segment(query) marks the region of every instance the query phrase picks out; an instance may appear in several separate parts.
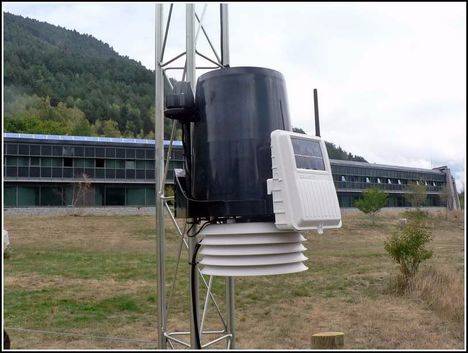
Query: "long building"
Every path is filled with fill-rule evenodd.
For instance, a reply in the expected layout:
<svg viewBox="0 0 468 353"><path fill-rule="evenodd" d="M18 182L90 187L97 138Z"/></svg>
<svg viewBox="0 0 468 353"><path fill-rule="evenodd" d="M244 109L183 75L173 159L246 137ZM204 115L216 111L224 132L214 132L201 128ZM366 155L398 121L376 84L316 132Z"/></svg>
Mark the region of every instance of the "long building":
<svg viewBox="0 0 468 353"><path fill-rule="evenodd" d="M153 206L155 201L154 178L154 140L140 139L70 136L4 133L4 207L67 206ZM448 167L422 169L338 160L331 160L332 171L341 207L352 207L354 201L360 197L363 190L374 186L384 190L388 195L388 207L405 207L409 205L404 195L408 192L408 184L413 182L426 184L427 194L426 206L447 206L451 208L460 208L455 183ZM173 169L183 167L183 147L181 141L174 141L166 183L173 184ZM164 144L167 151L168 142Z"/></svg>

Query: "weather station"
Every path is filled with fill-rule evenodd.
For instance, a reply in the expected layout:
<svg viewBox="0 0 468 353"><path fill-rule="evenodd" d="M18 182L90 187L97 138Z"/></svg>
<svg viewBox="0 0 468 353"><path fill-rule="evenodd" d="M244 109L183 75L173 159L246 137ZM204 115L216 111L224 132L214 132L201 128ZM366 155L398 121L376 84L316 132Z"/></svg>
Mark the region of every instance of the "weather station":
<svg viewBox="0 0 468 353"><path fill-rule="evenodd" d="M328 229L341 227L341 215L326 148L319 132L317 100L315 95L315 111L316 137L292 132L285 81L281 73L268 68L231 66L229 54L228 4L219 4L219 21L220 27L219 54L204 25L205 4L200 16L195 10L195 4L180 5L185 7L185 51L169 60L164 58L174 5L156 4L155 85L156 114L155 118L156 162L156 229L158 264L158 336L160 349L185 347L195 349L202 349L224 341L228 349L236 348L235 311L235 277L291 274L307 270L307 258L304 254L307 231L314 230L321 234ZM190 271L185 277L189 286L190 308L190 331L168 331L169 297L166 292L166 250L165 227L166 214L177 230L180 242L177 255L177 267L181 259L183 247L187 248ZM184 167L175 171L175 190L173 198L164 195L164 182L177 127L181 129L184 149ZM204 328L209 303L218 314L223 330L211 330ZM213 291L213 281L220 279L225 281L225 313L221 311ZM172 119L172 131L167 157L164 156L164 118ZM197 50L197 40L202 35L208 43L215 58ZM168 70L178 70L183 74L180 81L168 80ZM206 285L206 295L201 308L199 285ZM197 65L197 58L209 63L209 66ZM175 61L186 58L184 64L177 66ZM167 16L163 16L165 7L169 7ZM177 219L185 223L185 227L180 227ZM169 207L169 200L173 201L174 208ZM206 72L197 78L198 71Z"/></svg>

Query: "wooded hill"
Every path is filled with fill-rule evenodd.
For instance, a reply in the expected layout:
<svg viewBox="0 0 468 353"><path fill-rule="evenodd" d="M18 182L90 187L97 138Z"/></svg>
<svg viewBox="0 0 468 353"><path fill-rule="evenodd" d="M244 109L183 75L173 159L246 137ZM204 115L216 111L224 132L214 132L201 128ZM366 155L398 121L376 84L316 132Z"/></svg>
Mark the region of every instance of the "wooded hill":
<svg viewBox="0 0 468 353"><path fill-rule="evenodd" d="M89 35L9 13L4 14L4 130L10 132L76 135L100 135L114 137L143 137L150 138L154 136L154 73L139 62L118 54L107 44ZM331 158L365 160L361 157L354 156L331 144L327 144ZM170 125L166 124L165 137L170 134Z"/></svg>

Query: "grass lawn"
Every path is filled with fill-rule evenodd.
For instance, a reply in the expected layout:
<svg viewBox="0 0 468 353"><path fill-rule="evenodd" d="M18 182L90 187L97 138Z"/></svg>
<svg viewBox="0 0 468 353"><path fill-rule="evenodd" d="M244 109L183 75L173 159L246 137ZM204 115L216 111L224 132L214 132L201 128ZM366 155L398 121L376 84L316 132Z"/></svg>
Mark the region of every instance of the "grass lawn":
<svg viewBox="0 0 468 353"><path fill-rule="evenodd" d="M236 279L236 322L239 348L310 349L310 335L322 331L344 331L346 348L459 348L463 348L464 272L464 227L462 214L451 214L447 221L443 214L432 215L433 240L430 246L434 251L434 257L421 267L418 290L399 296L388 288L398 269L383 250L383 242L398 222L399 214L390 212L379 217L375 227L361 214L344 215L343 228L320 235L314 233L308 234L306 244L309 270L298 274ZM150 216L94 216L20 217L7 216L4 225L9 232L13 251L4 263L4 321L6 327L77 333L84 335L122 337L141 341L137 342L108 341L87 338L9 330L13 348L156 348L156 303L156 269L154 219ZM184 250L169 316L171 330L188 330L189 300L187 294L188 269L187 256ZM173 228L168 228L167 259L168 292L174 273L179 242ZM221 299L225 288L223 279L214 279L214 293ZM211 310L205 328L218 329L215 312Z"/></svg>

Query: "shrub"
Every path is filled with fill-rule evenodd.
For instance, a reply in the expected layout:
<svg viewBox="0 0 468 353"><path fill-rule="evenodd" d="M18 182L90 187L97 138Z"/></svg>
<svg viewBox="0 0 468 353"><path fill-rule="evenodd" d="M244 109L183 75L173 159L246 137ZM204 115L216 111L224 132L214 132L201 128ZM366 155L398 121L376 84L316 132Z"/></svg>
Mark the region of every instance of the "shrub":
<svg viewBox="0 0 468 353"><path fill-rule="evenodd" d="M424 211L420 209L413 209L415 210L410 210L402 212L402 216L406 218L410 221L414 221L419 222L422 224L428 217L429 215L427 211Z"/></svg>
<svg viewBox="0 0 468 353"><path fill-rule="evenodd" d="M415 275L421 263L426 260L432 257L432 251L425 249L425 245L431 241L432 236L429 230L424 223L416 220L411 220L400 229L397 229L385 242L385 249L387 252L400 267L401 274L403 275L404 283L407 284L409 280Z"/></svg>
<svg viewBox="0 0 468 353"><path fill-rule="evenodd" d="M370 214L372 222L372 224L375 224L375 216L379 210L385 206L387 201L387 194L376 188L371 188L364 190L363 195L359 200L355 201L354 206L358 208L361 211L366 214Z"/></svg>
<svg viewBox="0 0 468 353"><path fill-rule="evenodd" d="M409 183L407 187L408 193L405 194L405 199L409 202L411 206L416 208L418 209L426 202L427 196L427 188L422 182L422 181L417 182L419 183Z"/></svg>

